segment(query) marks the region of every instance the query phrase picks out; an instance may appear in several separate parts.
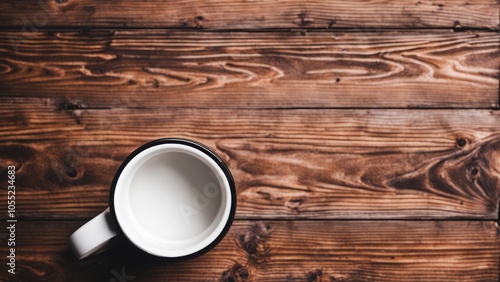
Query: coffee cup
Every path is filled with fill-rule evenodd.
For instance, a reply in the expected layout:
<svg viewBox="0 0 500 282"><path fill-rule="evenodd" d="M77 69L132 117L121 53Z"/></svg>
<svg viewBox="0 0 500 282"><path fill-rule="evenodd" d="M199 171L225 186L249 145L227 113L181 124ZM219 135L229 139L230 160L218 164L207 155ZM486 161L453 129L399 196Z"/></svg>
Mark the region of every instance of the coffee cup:
<svg viewBox="0 0 500 282"><path fill-rule="evenodd" d="M208 251L217 245L227 233L233 221L236 208L236 192L233 178L227 166L216 154L207 147L197 142L189 140L168 138L152 141L140 147L127 157L116 173L111 186L108 208L103 212L82 226L69 237L69 244L78 258L82 259L109 247L111 239L117 236L123 237L141 251L154 257L170 260L182 260L196 257Z"/></svg>

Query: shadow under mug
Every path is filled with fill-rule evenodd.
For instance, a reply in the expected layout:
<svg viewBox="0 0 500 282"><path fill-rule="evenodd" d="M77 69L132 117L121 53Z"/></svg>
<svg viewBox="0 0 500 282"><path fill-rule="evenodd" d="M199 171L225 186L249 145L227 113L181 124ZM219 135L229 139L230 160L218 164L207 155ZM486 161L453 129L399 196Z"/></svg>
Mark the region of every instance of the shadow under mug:
<svg viewBox="0 0 500 282"><path fill-rule="evenodd" d="M171 260L180 260L193 258L205 253L217 245L224 237L232 224L236 208L236 191L233 177L224 162L213 152L202 144L190 140L165 138L150 142L136 149L120 166L111 185L109 208L82 226L70 236L69 243L79 260L108 248L113 237L121 235L142 251L155 257Z"/></svg>

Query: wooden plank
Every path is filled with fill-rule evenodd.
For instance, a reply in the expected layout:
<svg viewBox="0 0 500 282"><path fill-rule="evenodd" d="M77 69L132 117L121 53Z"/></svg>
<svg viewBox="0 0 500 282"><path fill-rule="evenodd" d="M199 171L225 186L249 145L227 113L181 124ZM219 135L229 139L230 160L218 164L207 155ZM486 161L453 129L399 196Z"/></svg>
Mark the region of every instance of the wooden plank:
<svg viewBox="0 0 500 282"><path fill-rule="evenodd" d="M0 92L6 97L34 97L76 100L85 107L126 107L269 108L371 108L426 107L449 108L499 108L500 34L495 32L391 32L357 33L310 32L305 35L287 32L238 33L218 32L192 32L153 30L96 30L87 32L67 31L35 33L0 32Z"/></svg>
<svg viewBox="0 0 500 282"><path fill-rule="evenodd" d="M32 100L16 104L0 103L0 159L4 166L0 175L0 181L6 181L6 165L13 164L17 169L19 202L17 206L19 216L26 218L88 218L98 213L107 206L108 189L117 168L129 153L142 144L160 137L182 137L200 141L215 150L228 164L235 177L238 191L237 218L472 218L497 219L500 188L500 111L485 110L340 110L147 109L126 109L92 110L88 109L56 110L52 100Z"/></svg>
<svg viewBox="0 0 500 282"><path fill-rule="evenodd" d="M426 0L399 1L395 0L372 1L364 0L351 1L339 0L328 1L324 0L302 1L292 0L278 1L265 0L255 1L233 0L218 1L214 0L168 1L161 0L145 1L122 0L103 3L89 0L63 0L59 1L39 0L9 0L0 2L0 26L22 26L26 30L37 30L46 26L140 27L224 29L258 29L281 28L364 28L368 27L383 28L450 28L454 27L499 29L499 3L494 0L442 0L438 2Z"/></svg>
<svg viewBox="0 0 500 282"><path fill-rule="evenodd" d="M189 261L174 263L153 261L143 257L128 245L122 244L102 254L78 261L71 252L67 243L67 237L83 223L78 221L49 221L33 222L17 222L16 237L16 281L109 281L116 277L113 273L124 274L135 277L133 281L210 281L433 281L496 281L499 274L500 253L498 227L494 222L458 221L307 221L265 221L261 222L245 221L235 221L227 236L215 249L200 257ZM0 269L1 280L14 279L6 271L7 265L2 262ZM8 249L2 241L0 252L5 255Z"/></svg>

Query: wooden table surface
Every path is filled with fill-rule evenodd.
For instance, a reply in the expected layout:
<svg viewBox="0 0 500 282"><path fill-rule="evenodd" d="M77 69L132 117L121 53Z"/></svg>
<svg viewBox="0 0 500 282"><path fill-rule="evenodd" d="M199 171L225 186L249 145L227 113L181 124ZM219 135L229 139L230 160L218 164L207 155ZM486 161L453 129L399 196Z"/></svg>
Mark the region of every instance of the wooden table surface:
<svg viewBox="0 0 500 282"><path fill-rule="evenodd" d="M218 0L151 1L121 0L107 1L77 0L8 0L0 2L0 177L1 184L0 281L444 281L499 281L500 261L499 201L500 197L499 14L500 2L493 0L392 0L272 1ZM160 137L180 137L200 141L221 155L235 177L238 194L237 217L227 236L214 250L194 260L174 263L148 261L127 244L80 261L71 252L66 240L73 231L107 207L110 183L119 165L137 146ZM8 274L7 188L8 165L16 166L16 275Z"/></svg>

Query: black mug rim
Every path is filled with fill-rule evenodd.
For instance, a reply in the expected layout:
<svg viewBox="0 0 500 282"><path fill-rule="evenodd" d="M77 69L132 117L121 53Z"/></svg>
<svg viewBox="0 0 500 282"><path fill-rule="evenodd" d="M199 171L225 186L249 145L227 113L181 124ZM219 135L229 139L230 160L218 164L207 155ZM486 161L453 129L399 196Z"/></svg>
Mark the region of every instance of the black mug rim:
<svg viewBox="0 0 500 282"><path fill-rule="evenodd" d="M126 239L128 242L142 253L157 259L172 261L178 261L191 259L202 255L214 248L226 235L234 219L236 208L236 189L233 177L228 167L227 166L218 155L206 146L198 142L192 140L181 138L161 138L149 142L134 150L122 163L115 174L111 187L109 199L110 213L116 226L118 236ZM190 146L200 151L210 157L222 170L229 184L230 190L231 204L229 216L223 229L217 237L208 245L199 251L184 256L174 257L166 257L153 254L141 249L125 235L118 221L114 205L114 198L117 182L126 165L137 155L141 152L147 149L162 144L178 144Z"/></svg>

